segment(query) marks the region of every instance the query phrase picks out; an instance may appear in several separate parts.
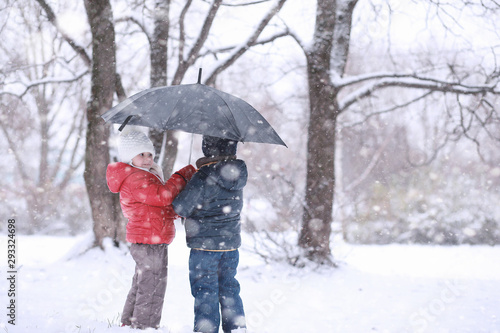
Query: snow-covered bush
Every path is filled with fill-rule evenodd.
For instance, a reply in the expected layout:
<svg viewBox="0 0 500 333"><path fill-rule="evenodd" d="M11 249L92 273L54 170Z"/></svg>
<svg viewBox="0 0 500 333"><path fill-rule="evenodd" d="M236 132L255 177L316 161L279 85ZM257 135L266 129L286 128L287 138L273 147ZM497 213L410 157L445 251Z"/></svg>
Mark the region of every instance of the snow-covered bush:
<svg viewBox="0 0 500 333"><path fill-rule="evenodd" d="M498 188L489 177L477 177L477 174L464 174L457 168L444 168L440 174L429 168L416 168L411 174L403 173L396 176L390 186L376 182L368 192L364 194L366 200L360 200L346 217L344 233L347 241L359 243L409 243L450 245L463 244L500 244L500 210L497 204L500 199ZM484 171L494 175L495 169Z"/></svg>

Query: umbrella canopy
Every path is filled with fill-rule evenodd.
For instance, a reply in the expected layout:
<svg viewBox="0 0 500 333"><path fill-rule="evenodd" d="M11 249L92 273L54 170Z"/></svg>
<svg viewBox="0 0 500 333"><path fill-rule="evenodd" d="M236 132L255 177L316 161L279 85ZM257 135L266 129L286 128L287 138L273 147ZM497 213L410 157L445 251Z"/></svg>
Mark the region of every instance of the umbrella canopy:
<svg viewBox="0 0 500 333"><path fill-rule="evenodd" d="M107 122L145 126L162 130L179 130L187 132L229 139L244 142L252 142L276 144L287 146L262 115L244 100L211 87L197 83L192 84L153 88L145 90L134 95L120 103L103 114L102 118Z"/></svg>

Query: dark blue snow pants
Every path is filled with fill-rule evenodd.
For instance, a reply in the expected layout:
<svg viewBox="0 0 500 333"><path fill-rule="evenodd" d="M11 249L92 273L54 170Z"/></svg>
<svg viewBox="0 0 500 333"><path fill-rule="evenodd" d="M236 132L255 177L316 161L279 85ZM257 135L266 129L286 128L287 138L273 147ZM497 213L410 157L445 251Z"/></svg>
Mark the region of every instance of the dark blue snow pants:
<svg viewBox="0 0 500 333"><path fill-rule="evenodd" d="M194 310L194 331L206 333L218 333L221 319L223 331L227 333L238 328L246 328L244 311L242 301L240 297L240 286L235 277L239 260L239 254L238 250L221 252L211 251L205 251L192 249L190 254L189 263L189 275L191 287L191 292L195 299Z"/></svg>

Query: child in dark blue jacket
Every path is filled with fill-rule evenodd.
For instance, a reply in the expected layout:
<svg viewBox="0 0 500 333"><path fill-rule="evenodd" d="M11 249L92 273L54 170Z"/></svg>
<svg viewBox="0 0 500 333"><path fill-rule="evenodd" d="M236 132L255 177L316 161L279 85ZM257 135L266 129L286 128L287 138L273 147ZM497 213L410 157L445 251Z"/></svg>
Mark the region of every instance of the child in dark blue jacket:
<svg viewBox="0 0 500 333"><path fill-rule="evenodd" d="M189 261L191 292L195 299L194 310L194 332L218 333L221 319L223 332L245 332L245 318L242 301L239 295L241 287L235 277L239 260L238 248L241 244L241 228L240 215L243 204L243 189L246 184L248 175L245 162L236 158L237 141L212 137L204 135L202 149L205 156L197 161L198 170L180 194L176 198L172 204L176 213L186 218L186 241L191 250Z"/></svg>

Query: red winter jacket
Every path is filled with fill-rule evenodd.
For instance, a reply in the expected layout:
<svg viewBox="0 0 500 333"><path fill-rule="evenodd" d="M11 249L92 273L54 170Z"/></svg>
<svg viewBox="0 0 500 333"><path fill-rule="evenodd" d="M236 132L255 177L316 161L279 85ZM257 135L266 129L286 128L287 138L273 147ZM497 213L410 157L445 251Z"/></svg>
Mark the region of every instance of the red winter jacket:
<svg viewBox="0 0 500 333"><path fill-rule="evenodd" d="M117 162L108 165L106 177L109 189L115 193L120 193L120 202L123 214L128 220L127 227L127 241L131 243L154 244L171 244L175 235L175 227L173 222L176 217L171 205L172 201L183 189L196 170L193 166L189 165L178 171L167 180L165 184L153 173L137 168L125 163Z"/></svg>

